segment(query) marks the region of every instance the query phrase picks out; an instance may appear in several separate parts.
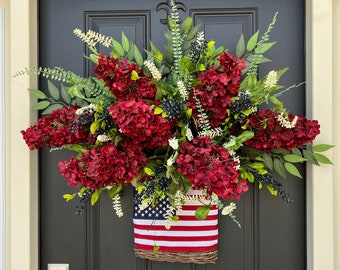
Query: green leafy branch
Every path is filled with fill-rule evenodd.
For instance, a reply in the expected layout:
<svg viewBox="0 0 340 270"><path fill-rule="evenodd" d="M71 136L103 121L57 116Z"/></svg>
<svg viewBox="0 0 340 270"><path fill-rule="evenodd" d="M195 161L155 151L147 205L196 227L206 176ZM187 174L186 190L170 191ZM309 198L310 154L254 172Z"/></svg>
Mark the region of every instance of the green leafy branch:
<svg viewBox="0 0 340 270"><path fill-rule="evenodd" d="M325 144L321 144L313 146L309 144L302 148L295 148L290 152L286 150L282 149L273 150L273 155L263 152L262 159L267 168L277 173L284 178L286 178L286 172L299 178L303 178L302 177L298 169L294 164L308 162L312 163L316 165L320 165L320 163L328 164L332 164L331 160L327 157L320 153L326 151L330 149L335 146Z"/></svg>
<svg viewBox="0 0 340 270"><path fill-rule="evenodd" d="M247 67L244 71L244 73L247 73L252 76L257 76L258 68L259 64L270 61L262 55L271 48L276 42L268 42L270 33L274 27L278 16L278 12L276 12L273 18L266 31L259 40L259 31L252 35L246 45L245 44L243 33L238 42L236 49L236 57L240 58L244 56L245 50L247 50L247 54L245 56L247 63Z"/></svg>
<svg viewBox="0 0 340 270"><path fill-rule="evenodd" d="M64 106L68 106L82 103L82 100L78 98L72 99L68 93L68 89L65 85L61 83L60 91L49 79L48 82L48 92L50 96L48 96L42 91L38 89L28 89L32 96L38 99L38 102L31 108L34 110L43 110L42 113L44 115L50 114L54 110L61 110Z"/></svg>

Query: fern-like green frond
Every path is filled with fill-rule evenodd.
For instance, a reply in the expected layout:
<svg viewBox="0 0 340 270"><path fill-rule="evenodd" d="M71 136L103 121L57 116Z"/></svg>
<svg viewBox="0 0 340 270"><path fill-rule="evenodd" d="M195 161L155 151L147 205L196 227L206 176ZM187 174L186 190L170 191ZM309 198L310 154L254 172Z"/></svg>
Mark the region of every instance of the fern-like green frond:
<svg viewBox="0 0 340 270"><path fill-rule="evenodd" d="M278 13L279 12L276 12L273 18L266 31L261 38L257 43L254 50L254 54L252 55L248 72L249 75L257 76L258 68L259 64L263 63L264 60L263 53L269 49L274 43L266 43L269 39L269 35L272 30L274 27L277 19Z"/></svg>

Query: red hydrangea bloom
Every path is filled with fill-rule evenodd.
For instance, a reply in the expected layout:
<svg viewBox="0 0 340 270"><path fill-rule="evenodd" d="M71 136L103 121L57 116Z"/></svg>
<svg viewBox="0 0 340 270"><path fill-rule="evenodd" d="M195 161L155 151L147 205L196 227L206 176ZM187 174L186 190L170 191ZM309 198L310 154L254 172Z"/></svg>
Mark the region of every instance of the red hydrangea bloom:
<svg viewBox="0 0 340 270"><path fill-rule="evenodd" d="M218 59L220 63L220 65L223 69L228 79L228 85L227 87L229 91L237 91L239 88L242 75L242 70L245 69L246 65L245 63L245 59L239 59L234 56L234 55L227 53L229 52L224 52Z"/></svg>
<svg viewBox="0 0 340 270"><path fill-rule="evenodd" d="M309 120L302 116L298 116L295 126L291 128L283 127L277 118L278 114L270 110L263 110L249 117L249 125L255 133L254 137L244 143L247 146L266 151L270 151L276 148L282 148L289 151L296 147L300 147L308 143L313 141L320 132L320 127L317 120ZM292 122L295 116L289 113L288 118Z"/></svg>
<svg viewBox="0 0 340 270"><path fill-rule="evenodd" d="M131 99L132 100L122 101L117 104L110 107L110 111L114 120L115 124L117 124L121 133L133 139L137 143L148 149L153 149L160 146L164 146L168 145L168 141L172 136L172 129L174 124L161 116L162 115L155 115L149 104L143 101L138 101Z"/></svg>
<svg viewBox="0 0 340 270"><path fill-rule="evenodd" d="M157 89L153 83L152 82L152 78L145 75L141 72L140 77L141 78L136 81L136 87L138 92L141 96L143 98L154 98L156 94L157 90Z"/></svg>
<svg viewBox="0 0 340 270"><path fill-rule="evenodd" d="M75 118L75 114L77 107L65 107L61 110L54 110L50 115L44 116L38 120L35 124L24 131L23 129L21 132L24 139L30 150L41 148L45 143L47 148L58 147L69 144L86 143L94 139L88 136L88 132L73 132L72 128Z"/></svg>
<svg viewBox="0 0 340 270"><path fill-rule="evenodd" d="M131 98L153 98L155 95L157 90L155 86L151 82L152 78L145 75L142 70L138 65L133 63L129 63L127 59L120 60L117 58L110 56L104 56L101 52L98 60L98 64L94 68L94 72L97 73L97 79L103 79L104 83L116 97L117 100L127 100ZM137 72L139 79L133 81L131 77L133 71Z"/></svg>
<svg viewBox="0 0 340 270"><path fill-rule="evenodd" d="M214 192L220 197L224 199L238 199L241 194L248 190L248 188L246 180L239 180L239 173L237 169L239 163L231 158L228 151L223 147L213 144L210 137L196 137L190 142L184 142L180 150L180 154L177 159L178 171L187 177L192 184L194 189L203 189L207 188L210 192Z"/></svg>
<svg viewBox="0 0 340 270"><path fill-rule="evenodd" d="M64 178L68 180L68 185L78 187L79 185L93 189L96 189L107 186L120 184L128 185L133 179L137 177L140 172L142 167L146 165L147 159L144 153L135 151L128 148L126 148L122 151L118 150L113 144L107 144L82 153L80 160L72 157L70 161L62 161L58 163L60 169L60 173Z"/></svg>
<svg viewBox="0 0 340 270"><path fill-rule="evenodd" d="M199 113L196 107L196 99L198 99L209 119L211 127L214 128L221 124L226 119L228 105L232 103L231 98L237 96L243 69L245 68L245 63L244 59L237 59L236 57L225 52L221 56L219 59L223 71L220 71L214 66L210 69L199 74L198 78L200 83L191 93L190 99L187 103L187 106L193 109L193 113L194 117L198 118Z"/></svg>

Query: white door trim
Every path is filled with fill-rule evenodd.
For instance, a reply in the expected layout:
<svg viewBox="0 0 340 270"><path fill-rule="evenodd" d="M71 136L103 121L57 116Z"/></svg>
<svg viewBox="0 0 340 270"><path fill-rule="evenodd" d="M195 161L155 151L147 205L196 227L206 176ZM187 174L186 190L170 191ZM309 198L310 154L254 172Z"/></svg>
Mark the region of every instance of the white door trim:
<svg viewBox="0 0 340 270"><path fill-rule="evenodd" d="M5 264L5 220L5 176L4 178L5 173L4 168L5 168L4 159L5 154L4 151L4 118L5 120L4 112L5 114L4 105L4 69L5 65L4 54L4 36L5 32L4 17L4 7L0 6L0 267Z"/></svg>
<svg viewBox="0 0 340 270"><path fill-rule="evenodd" d="M7 39L5 56L10 55L9 59L5 60L6 116L5 144L6 208L6 270L36 270L38 266L38 206L37 159L36 154L29 152L20 135L20 130L34 122L35 116L30 109L32 102L26 89L35 85L35 80L24 76L17 78L11 77L16 71L28 66L35 66L37 62L37 0L18 0L12 1L0 0L0 5L6 6L6 35ZM318 143L331 143L340 146L340 125L339 113L336 109L340 103L340 68L339 64L340 46L340 0L306 0L306 46L307 110L308 116L320 120L322 133L318 138ZM333 270L340 269L340 256L335 255L340 253L340 183L336 178L340 171L339 164L334 166L308 167L307 172L307 250L308 270ZM328 155L336 164L340 163L339 150Z"/></svg>
<svg viewBox="0 0 340 270"><path fill-rule="evenodd" d="M36 120L36 114L30 109L33 102L27 90L30 87L36 87L36 78L25 76L14 78L13 74L24 67L37 66L38 47L37 43L38 19L37 15L38 5L38 0L1 0L0 4L5 6L5 37L6 41L5 46L5 111L6 115L5 124L5 166L6 190L5 222L6 230L6 255L5 270L38 270L38 200L37 153L28 151L19 130L24 129Z"/></svg>

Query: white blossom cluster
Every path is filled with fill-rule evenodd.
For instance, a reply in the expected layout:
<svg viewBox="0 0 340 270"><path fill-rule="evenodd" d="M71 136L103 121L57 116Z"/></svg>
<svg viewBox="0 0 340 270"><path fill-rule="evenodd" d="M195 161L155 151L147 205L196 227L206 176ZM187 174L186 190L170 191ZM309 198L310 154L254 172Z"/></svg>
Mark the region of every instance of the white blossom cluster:
<svg viewBox="0 0 340 270"><path fill-rule="evenodd" d="M76 110L75 114L78 115L78 116L83 114L86 110L95 111L96 111L96 105L91 103L92 104L90 104L87 106L82 107Z"/></svg>
<svg viewBox="0 0 340 270"><path fill-rule="evenodd" d="M187 125L186 132L186 138L189 140L187 141L192 141L193 139L193 135L191 130Z"/></svg>
<svg viewBox="0 0 340 270"><path fill-rule="evenodd" d="M267 88L271 88L276 86L277 82L278 82L277 73L277 72L273 70L269 72L267 76L265 83L264 81L264 86Z"/></svg>
<svg viewBox="0 0 340 270"><path fill-rule="evenodd" d="M293 120L291 121L283 114L285 113L282 113L280 114L276 117L282 127L284 127L288 129L294 128L297 122L298 118L298 116L295 116Z"/></svg>
<svg viewBox="0 0 340 270"><path fill-rule="evenodd" d="M150 71L153 78L158 81L161 80L162 76L160 72L157 68L154 63L148 60L146 60L145 62L144 60L144 64L148 69Z"/></svg>
<svg viewBox="0 0 340 270"><path fill-rule="evenodd" d="M79 29L75 28L77 29L74 29L73 33L78 37L85 43L92 47L94 47L99 43L106 47L108 47L111 45L110 42L110 38L103 35L90 30L86 33L84 33Z"/></svg>
<svg viewBox="0 0 340 270"><path fill-rule="evenodd" d="M196 41L200 49L201 48L204 46L205 39L205 35L203 31L202 32L198 32L197 35L197 37Z"/></svg>
<svg viewBox="0 0 340 270"><path fill-rule="evenodd" d="M116 214L118 217L122 217L123 215L123 211L121 206L120 195L116 195L112 200L114 211L115 209Z"/></svg>
<svg viewBox="0 0 340 270"><path fill-rule="evenodd" d="M179 146L178 141L178 139L176 138L172 138L168 140L170 147L174 149L175 150L177 150ZM176 152L172 155L171 155L167 161L167 165L170 166L172 166L175 162L176 156L177 158L177 154Z"/></svg>
<svg viewBox="0 0 340 270"><path fill-rule="evenodd" d="M199 135L202 136L207 136L211 138L217 137L222 135L223 131L220 127L216 127L218 128L206 130L199 132Z"/></svg>
<svg viewBox="0 0 340 270"><path fill-rule="evenodd" d="M184 100L188 100L188 97L189 99L188 93L184 84L183 81L177 81L177 86L180 94L183 99Z"/></svg>
<svg viewBox="0 0 340 270"><path fill-rule="evenodd" d="M104 134L101 134L97 136L97 141L102 142L107 142L111 140L112 139L108 136Z"/></svg>
<svg viewBox="0 0 340 270"><path fill-rule="evenodd" d="M171 227L171 224L174 220L174 214L178 211L182 210L182 208L183 202L185 198L183 193L179 190L177 190L174 200L174 206L170 204L164 216L166 218L165 225L166 229L168 229L168 231Z"/></svg>
<svg viewBox="0 0 340 270"><path fill-rule="evenodd" d="M144 210L149 207L154 199L154 196L152 195L150 195L150 197L141 201L141 202L138 206L141 211Z"/></svg>
<svg viewBox="0 0 340 270"><path fill-rule="evenodd" d="M175 150L177 150L179 146L178 141L178 139L176 138L172 138L168 140L170 147L171 147Z"/></svg>
<svg viewBox="0 0 340 270"><path fill-rule="evenodd" d="M232 214L232 213L236 208L236 204L233 202L230 203L230 204L224 207L221 213L223 215L228 215Z"/></svg>
<svg viewBox="0 0 340 270"><path fill-rule="evenodd" d="M235 167L236 170L239 170L240 168L240 160L239 156L235 156L234 154L233 159L233 160L239 164L236 166Z"/></svg>

